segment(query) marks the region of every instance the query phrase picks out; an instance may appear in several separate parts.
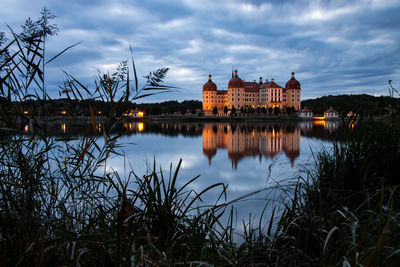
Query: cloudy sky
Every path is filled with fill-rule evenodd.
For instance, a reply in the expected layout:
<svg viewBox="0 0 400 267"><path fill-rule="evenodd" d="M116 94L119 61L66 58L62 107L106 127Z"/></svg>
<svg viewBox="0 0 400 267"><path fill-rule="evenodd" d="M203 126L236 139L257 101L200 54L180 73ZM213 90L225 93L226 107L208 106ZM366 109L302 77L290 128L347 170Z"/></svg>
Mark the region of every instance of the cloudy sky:
<svg viewBox="0 0 400 267"><path fill-rule="evenodd" d="M48 45L49 57L73 43L83 42L52 63L48 70L48 90L53 97L57 97L59 90L57 86L63 83L62 69L77 77L87 85L92 86L97 71L112 71L119 62L130 58L129 45L133 46L133 54L140 77L163 66L170 69L165 83L179 87L179 91L146 99L146 101L201 99L202 86L210 72L219 89L225 89L231 76L232 67L238 69L240 78L251 81L261 76L268 79L274 78L283 87L294 70L296 77L301 83L303 99L332 94L354 94L365 93L379 95L388 95L388 79L392 80L395 87L400 88L400 0L310 1L208 0L153 0L149 1L123 0L110 1L96 0L41 1L37 0L1 0L0 19L0 30L9 34L6 23L17 32L28 17L39 18L41 9L45 6L58 17L54 20L60 30L59 35L50 38Z"/></svg>

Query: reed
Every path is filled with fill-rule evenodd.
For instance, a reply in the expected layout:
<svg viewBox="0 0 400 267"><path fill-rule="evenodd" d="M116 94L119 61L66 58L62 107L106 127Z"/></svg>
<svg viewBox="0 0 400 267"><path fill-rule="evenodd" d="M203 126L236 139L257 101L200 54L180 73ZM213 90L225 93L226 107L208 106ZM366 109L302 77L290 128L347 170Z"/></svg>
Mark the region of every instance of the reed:
<svg viewBox="0 0 400 267"><path fill-rule="evenodd" d="M49 98L46 92L45 67L70 47L45 62L45 39L57 32L56 26L50 23L53 16L46 9L37 21L27 20L23 33L17 34L13 30L9 42L0 34L0 176L0 265L135 266L139 265L222 266L365 265L395 266L400 264L400 222L398 176L400 169L400 119L394 116L378 121L360 120L349 135L334 142L333 149L315 154L315 168L309 169L293 185L289 200L281 207L273 207L267 202L258 222L254 222L250 213L248 220L242 222L243 233L237 230L234 204L257 193L252 193L230 202L226 202L226 184L213 184L198 193L190 187L197 177L179 183L180 162L166 173L154 164L146 174L138 175L132 169L125 177L109 168L107 161L113 155L121 156L118 136L112 133L118 122L116 111L118 104L156 93L170 91L174 88L161 84L168 70L163 68L149 74L144 87L139 89L136 68L132 57L130 67L127 61L122 62L115 73L99 73L94 88L86 87L76 78L66 73L66 81L60 89L69 98L83 100L83 93L91 99L104 99L110 106L108 120L99 135L88 134L72 139L49 136L42 121L23 112L23 106L14 102L28 99L43 100L43 117L46 109L45 100ZM205 195L209 190L219 190L219 196L214 204L202 202ZM35 126L36 131L22 132L20 126L21 121ZM96 119L91 108L93 132L97 132ZM237 244L239 234L243 241ZM225 221L221 219L225 215L229 218Z"/></svg>
<svg viewBox="0 0 400 267"><path fill-rule="evenodd" d="M71 100L84 100L83 94L92 99L101 99L110 105L108 119L99 135L90 134L72 138L50 136L46 130L46 101L49 97L46 92L45 70L48 64L73 46L69 47L45 62L45 40L58 31L56 25L50 23L54 17L46 8L37 21L28 20L20 34L11 30L11 39L6 44L2 35L0 63L0 95L2 102L0 113L1 138L0 147L0 265L74 265L112 266L157 265L177 263L194 265L219 261L218 253L221 243L219 220L224 211L224 206L217 203L226 193L226 185L214 184L199 192L190 189L191 185L198 177L189 180L179 187L177 181L181 162L165 176L165 172L156 169L156 162L148 173L141 176L132 171L124 178L119 173L108 168L107 161L113 155L120 156L118 137L112 133L118 122L116 111L119 104L154 94L167 92L175 88L162 84L168 69L162 68L147 75L145 86L139 89L136 68L132 57L130 68L127 60L121 63L115 73L99 73L94 88L87 87L76 78L65 72L65 82L61 87L61 93ZM24 113L23 101L28 99L44 101L40 118ZM220 197L214 205L203 207L203 195L210 190L221 189ZM35 129L26 133L21 130L20 123L27 123ZM96 120L91 106L91 122L94 132L98 132Z"/></svg>
<svg viewBox="0 0 400 267"><path fill-rule="evenodd" d="M325 150L315 156L316 167L308 172L308 176L297 183L295 193L291 203L286 207L278 225L279 234L274 241L281 244L277 248L281 263L300 265L334 265L395 266L399 264L399 235L400 225L398 219L400 214L399 203L399 188L398 175L400 168L398 164L400 157L399 147L400 143L399 134L400 126L398 117L390 117L378 121L368 120L359 120L352 133L348 136L346 141L334 142L332 150Z"/></svg>

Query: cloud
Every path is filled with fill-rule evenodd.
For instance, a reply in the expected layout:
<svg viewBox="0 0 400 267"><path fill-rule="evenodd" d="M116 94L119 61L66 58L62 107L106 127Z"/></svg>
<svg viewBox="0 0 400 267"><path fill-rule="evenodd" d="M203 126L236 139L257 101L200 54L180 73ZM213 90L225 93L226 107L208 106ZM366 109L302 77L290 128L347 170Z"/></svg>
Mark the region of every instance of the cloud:
<svg viewBox="0 0 400 267"><path fill-rule="evenodd" d="M230 78L232 66L239 69L240 76L248 81L262 76L269 79L274 77L279 84L284 85L293 70L301 83L303 97L315 97L323 95L358 91L368 93L376 92L389 79L396 80L400 71L400 64L395 57L400 51L400 22L397 17L400 10L400 3L391 0L383 1L368 0L340 1L319 0L309 1L272 1L250 0L194 1L190 0L154 1L67 1L6 1L7 8L0 10L0 16L17 31L27 17L38 18L41 7L45 5L57 16L55 21L61 29L59 36L50 38L48 52L54 54L70 44L83 41L57 60L49 69L49 87L56 88L64 78L61 69L71 72L89 84L99 68L110 67L130 58L129 45L133 47L135 60L140 77L160 67L171 67L166 82L184 89L176 93L157 96L157 100L201 98L201 89L210 71L219 89L225 89ZM5 25L0 25L0 31L8 31ZM59 91L54 89L53 96Z"/></svg>

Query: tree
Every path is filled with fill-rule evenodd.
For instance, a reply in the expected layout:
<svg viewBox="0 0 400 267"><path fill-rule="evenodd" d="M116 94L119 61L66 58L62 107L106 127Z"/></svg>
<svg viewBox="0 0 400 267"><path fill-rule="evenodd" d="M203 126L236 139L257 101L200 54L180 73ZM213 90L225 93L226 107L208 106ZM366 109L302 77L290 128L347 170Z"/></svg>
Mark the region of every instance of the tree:
<svg viewBox="0 0 400 267"><path fill-rule="evenodd" d="M261 108L259 107L257 107L257 113L260 114L261 110Z"/></svg>
<svg viewBox="0 0 400 267"><path fill-rule="evenodd" d="M226 106L225 105L223 112L224 110L224 114L227 115L228 111L228 107Z"/></svg>
<svg viewBox="0 0 400 267"><path fill-rule="evenodd" d="M268 112L271 116L273 109L272 107L271 107L268 108Z"/></svg>
<svg viewBox="0 0 400 267"><path fill-rule="evenodd" d="M261 110L262 113L265 114L266 114L267 111L265 107L262 107Z"/></svg>
<svg viewBox="0 0 400 267"><path fill-rule="evenodd" d="M236 115L236 109L233 105L232 107L231 111L231 115Z"/></svg>
<svg viewBox="0 0 400 267"><path fill-rule="evenodd" d="M274 107L273 111L274 109L274 114L277 115L281 114L280 113L280 107L276 106L277 107Z"/></svg>
<svg viewBox="0 0 400 267"><path fill-rule="evenodd" d="M182 115L185 115L186 113L186 109L184 107L180 109L182 110L180 111Z"/></svg>
<svg viewBox="0 0 400 267"><path fill-rule="evenodd" d="M160 107L158 106L154 106L150 108L150 114L153 115L160 115L161 113L162 112Z"/></svg>
<svg viewBox="0 0 400 267"><path fill-rule="evenodd" d="M218 108L215 106L212 111L213 114L216 115L218 114Z"/></svg>

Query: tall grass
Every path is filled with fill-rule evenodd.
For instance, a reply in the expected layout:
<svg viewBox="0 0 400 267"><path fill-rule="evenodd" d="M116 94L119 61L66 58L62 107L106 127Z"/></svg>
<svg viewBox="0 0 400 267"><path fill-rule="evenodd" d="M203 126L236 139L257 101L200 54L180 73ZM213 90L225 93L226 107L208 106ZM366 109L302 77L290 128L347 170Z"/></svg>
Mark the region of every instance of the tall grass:
<svg viewBox="0 0 400 267"><path fill-rule="evenodd" d="M347 137L347 141L333 142L333 150L324 150L316 155L316 169L309 170L307 178L299 181L291 204L286 207L279 225L279 234L275 239L281 244L277 247L281 252L277 255L291 251L279 260L285 264L308 265L336 265L351 266L355 265L372 266L397 266L400 262L400 220L399 198L400 148L400 122L398 117L391 117L380 121L366 120L359 120L353 132Z"/></svg>
<svg viewBox="0 0 400 267"><path fill-rule="evenodd" d="M170 91L172 87L161 84L168 70L164 68L147 74L145 87L139 89L134 60L130 69L127 61L122 62L115 73L99 74L94 89L84 86L78 79L67 73L62 91L68 98L83 100L84 93L93 99L99 98L109 103L111 111L100 135L83 136L75 140L61 139L48 135L46 128L46 101L49 97L46 92L45 75L46 65L62 54L65 50L45 62L45 40L56 31L56 26L49 22L55 17L45 9L37 21L28 20L19 35L10 28L11 38L8 43L2 43L0 70L0 94L2 101L0 116L1 135L0 150L0 265L92 265L96 266L164 264L203 258L187 251L199 246L198 241L207 239L215 224L215 211L211 209L205 210L198 208L196 216L194 204L198 205L204 192L220 186L223 193L226 189L220 184L213 185L200 192L191 191L187 188L197 177L178 189L177 180L180 163L170 177L164 177L163 171L157 171L155 164L152 171L140 178L132 172L126 177L122 177L116 172L107 170L107 159L113 155L118 155L118 136L111 134L118 120L114 112L119 103L159 93ZM42 117L34 117L24 113L23 102L26 98L43 101ZM38 129L27 134L21 131L20 123L28 123ZM92 110L90 121L96 131L96 119ZM130 79L131 68L134 80Z"/></svg>
<svg viewBox="0 0 400 267"><path fill-rule="evenodd" d="M94 88L85 87L77 78L67 74L61 92L71 99L83 99L83 95L108 101L111 111L100 135L85 135L73 140L49 136L42 119L24 113L23 99L43 100L43 116L46 109L44 100L48 98L44 74L47 63L61 55L64 51L45 62L45 38L55 31L55 25L49 24L53 16L46 10L38 21L27 21L23 33L18 34L11 30L10 42L0 35L0 94L1 98L0 115L0 265L134 266L138 265L227 266L362 265L398 265L400 261L400 222L398 176L400 169L399 118L393 117L380 121L359 121L351 135L335 143L332 151L324 151L316 155L316 167L295 184L291 200L284 205L283 209L273 208L271 214L266 213L268 202L259 220L254 222L250 213L248 221L243 221L242 243L236 243L235 209L225 202L226 185L214 184L199 192L192 190L191 185L198 177L183 183L177 181L181 162L167 173L157 169L156 162L148 173L139 176L133 170L125 177L107 167L107 161L111 156L119 154L118 136L111 134L118 120L114 113L119 103L173 89L161 83L168 69L163 68L149 74L144 87L139 89L135 65L133 59L131 68L125 60L114 73L99 73ZM220 190L219 197L213 205L203 206L203 199L209 190ZM28 122L39 130L25 134L20 129L20 122ZM91 109L90 123L96 133L96 117ZM224 214L229 217L225 224L221 218Z"/></svg>

